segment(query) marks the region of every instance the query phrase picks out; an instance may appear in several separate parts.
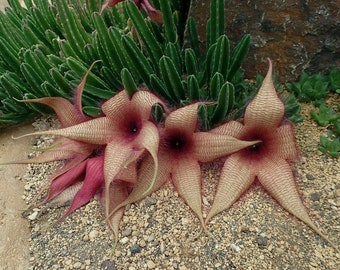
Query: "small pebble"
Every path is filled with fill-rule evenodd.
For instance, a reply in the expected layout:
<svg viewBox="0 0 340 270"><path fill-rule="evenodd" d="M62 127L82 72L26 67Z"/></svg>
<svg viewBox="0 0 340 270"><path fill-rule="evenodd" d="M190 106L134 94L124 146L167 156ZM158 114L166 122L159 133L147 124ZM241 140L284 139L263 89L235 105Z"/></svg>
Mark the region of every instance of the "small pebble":
<svg viewBox="0 0 340 270"><path fill-rule="evenodd" d="M101 267L102 270L116 270L116 267L114 261L108 260L106 260L102 262Z"/></svg>
<svg viewBox="0 0 340 270"><path fill-rule="evenodd" d="M39 232L35 232L33 233L32 233L31 237L32 239L36 238L42 234Z"/></svg>
<svg viewBox="0 0 340 270"><path fill-rule="evenodd" d="M155 263L151 260L150 259L147 263L147 264L148 269L154 269L156 267Z"/></svg>
<svg viewBox="0 0 340 270"><path fill-rule="evenodd" d="M94 240L98 235L100 233L96 230L92 230L89 234L89 236L90 240Z"/></svg>
<svg viewBox="0 0 340 270"><path fill-rule="evenodd" d="M209 206L209 203L206 197L203 197L202 200L204 205Z"/></svg>
<svg viewBox="0 0 340 270"><path fill-rule="evenodd" d="M250 231L248 227L242 227L241 230L242 233L249 233Z"/></svg>
<svg viewBox="0 0 340 270"><path fill-rule="evenodd" d="M186 218L182 218L181 222L183 226L184 225L191 223L190 222L190 220Z"/></svg>
<svg viewBox="0 0 340 270"><path fill-rule="evenodd" d="M35 220L36 220L37 216L38 216L38 212L34 212L26 218L28 218L28 219L32 221Z"/></svg>
<svg viewBox="0 0 340 270"><path fill-rule="evenodd" d="M85 242L89 241L89 237L86 233L86 235L84 235L83 240Z"/></svg>
<svg viewBox="0 0 340 270"><path fill-rule="evenodd" d="M141 248L138 244L134 244L131 248L130 250L132 254L140 253L141 252Z"/></svg>
<svg viewBox="0 0 340 270"><path fill-rule="evenodd" d="M155 235L153 234L152 234L147 238L147 242L151 242L155 239Z"/></svg>
<svg viewBox="0 0 340 270"><path fill-rule="evenodd" d="M155 205L157 202L157 200L151 197L146 197L145 202L146 206L148 206Z"/></svg>
<svg viewBox="0 0 340 270"><path fill-rule="evenodd" d="M130 236L132 232L132 229L130 227L126 228L123 232L122 230L122 235L123 237Z"/></svg>
<svg viewBox="0 0 340 270"><path fill-rule="evenodd" d="M259 247L260 248L264 248L267 244L267 238L261 235L257 237L256 241Z"/></svg>
<svg viewBox="0 0 340 270"><path fill-rule="evenodd" d="M73 268L78 269L80 269L82 265L80 262L76 262L73 266Z"/></svg>
<svg viewBox="0 0 340 270"><path fill-rule="evenodd" d="M320 199L320 195L317 193L312 193L311 196L310 196L313 201L319 201Z"/></svg>
<svg viewBox="0 0 340 270"><path fill-rule="evenodd" d="M313 180L316 178L314 176L310 174L306 174L306 178L309 180Z"/></svg>
<svg viewBox="0 0 340 270"><path fill-rule="evenodd" d="M146 246L146 243L143 239L139 241L141 242L139 244L141 248L142 246L142 248Z"/></svg>
<svg viewBox="0 0 340 270"><path fill-rule="evenodd" d="M233 250L233 251L238 252L240 251L240 247L232 243L231 245L230 245Z"/></svg>
<svg viewBox="0 0 340 270"><path fill-rule="evenodd" d="M128 243L129 239L128 237L123 237L120 241L121 244L125 244Z"/></svg>

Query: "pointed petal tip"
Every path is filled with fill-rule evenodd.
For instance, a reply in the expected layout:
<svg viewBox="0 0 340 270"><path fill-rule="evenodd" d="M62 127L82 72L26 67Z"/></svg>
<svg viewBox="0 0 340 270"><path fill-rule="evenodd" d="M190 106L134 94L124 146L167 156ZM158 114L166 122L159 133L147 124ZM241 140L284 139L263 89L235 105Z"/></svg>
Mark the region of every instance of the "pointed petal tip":
<svg viewBox="0 0 340 270"><path fill-rule="evenodd" d="M16 136L12 135L11 138L14 140L22 139L22 138L35 135L35 133L27 133L29 134L19 135L21 136Z"/></svg>
<svg viewBox="0 0 340 270"><path fill-rule="evenodd" d="M256 140L254 141L241 141L244 145L251 146L262 143L264 141L260 140Z"/></svg>
<svg viewBox="0 0 340 270"><path fill-rule="evenodd" d="M42 131L40 131L29 133L23 135L17 136L13 136L12 134L11 138L14 140L16 140L24 138L29 136L46 135L54 135L59 136L60 134L59 135L57 128L56 130Z"/></svg>
<svg viewBox="0 0 340 270"><path fill-rule="evenodd" d="M107 7L109 6L109 2L111 1L105 1L102 6L100 11L99 14L102 15L102 14Z"/></svg>
<svg viewBox="0 0 340 270"><path fill-rule="evenodd" d="M272 81L273 66L272 63L271 59L268 56L267 60L268 64L268 70L265 77L263 82L267 82L268 80L268 82Z"/></svg>
<svg viewBox="0 0 340 270"><path fill-rule="evenodd" d="M154 161L154 169L153 178L152 176L151 182L149 186L146 191L143 192L142 196L145 197L150 194L153 188L157 178L158 174L158 161L157 157L153 157Z"/></svg>
<svg viewBox="0 0 340 270"><path fill-rule="evenodd" d="M267 58L269 66L267 73L263 80L258 92L252 101L248 105L245 112L244 117L244 125L249 126L255 127L259 129L262 128L267 129L271 128L275 128L279 126L284 116L284 105L278 96L273 80L272 76L273 68L271 60Z"/></svg>
<svg viewBox="0 0 340 270"><path fill-rule="evenodd" d="M272 60L268 57L267 56L268 66L269 64L268 72L266 73L272 73Z"/></svg>

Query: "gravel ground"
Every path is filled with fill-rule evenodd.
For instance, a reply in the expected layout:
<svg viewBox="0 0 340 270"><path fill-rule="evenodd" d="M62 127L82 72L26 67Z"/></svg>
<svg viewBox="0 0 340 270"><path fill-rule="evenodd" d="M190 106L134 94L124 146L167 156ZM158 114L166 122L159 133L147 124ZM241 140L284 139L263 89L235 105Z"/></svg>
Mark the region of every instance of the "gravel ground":
<svg viewBox="0 0 340 270"><path fill-rule="evenodd" d="M106 227L101 208L96 201L92 201L59 224L53 224L65 211L64 207L46 207L35 209L28 213L31 229L30 252L30 269L105 269L109 270L158 269L316 269L339 269L340 255L314 232L280 207L259 185L255 184L231 208L212 219L208 227L213 236L201 235L197 238L193 238L199 231L199 222L186 205L170 185L128 208L125 213L120 228L119 243L116 249L112 250L113 239L111 232ZM313 109L313 105L304 105L302 113L306 121L297 126L296 133L302 156L301 161L295 164L298 188L312 218L318 226L322 229L332 242L339 246L340 161L323 155L317 148L320 135L326 133L325 129L316 125L309 117L309 111ZM49 164L29 165L26 174L21 178L25 183L25 193L23 198L29 205L41 182L59 163L55 162ZM206 212L212 202L216 184L220 170L221 161L203 165L204 187L203 205ZM56 125L54 117L43 117L35 122L35 129L46 129ZM52 141L47 136L33 139L33 145L46 145ZM335 103L334 97L330 102Z"/></svg>

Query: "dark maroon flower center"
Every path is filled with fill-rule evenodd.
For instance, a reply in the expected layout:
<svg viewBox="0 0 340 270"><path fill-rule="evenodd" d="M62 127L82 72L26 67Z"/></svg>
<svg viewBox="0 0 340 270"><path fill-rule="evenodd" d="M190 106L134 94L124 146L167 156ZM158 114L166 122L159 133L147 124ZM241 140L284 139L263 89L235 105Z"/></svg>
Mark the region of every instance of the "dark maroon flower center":
<svg viewBox="0 0 340 270"><path fill-rule="evenodd" d="M171 149L178 151L183 150L181 149L185 148L186 143L185 138L184 138L180 136L174 136L169 138L169 145Z"/></svg>
<svg viewBox="0 0 340 270"><path fill-rule="evenodd" d="M122 128L119 130L123 131L123 135L130 139L132 139L139 134L140 131L142 127L142 121L138 115L133 114L129 114L128 116L122 117L120 127Z"/></svg>
<svg viewBox="0 0 340 270"><path fill-rule="evenodd" d="M259 131L256 130L249 132L240 139L248 141L254 141L258 140L261 141L257 143L251 146L250 146L244 150L245 154L259 158L264 155L268 154L268 145L271 144L271 137L269 133L261 130Z"/></svg>
<svg viewBox="0 0 340 270"><path fill-rule="evenodd" d="M168 153L181 154L187 153L191 149L192 141L189 135L184 132L179 130L168 130L163 138L163 146Z"/></svg>
<svg viewBox="0 0 340 270"><path fill-rule="evenodd" d="M137 123L133 122L131 123L130 124L128 130L128 131L130 134L134 134L138 133L139 129L140 130Z"/></svg>
<svg viewBox="0 0 340 270"><path fill-rule="evenodd" d="M255 144L247 148L248 151L252 153L256 153L261 151L261 148L263 148L263 144L264 144L261 140L261 142Z"/></svg>

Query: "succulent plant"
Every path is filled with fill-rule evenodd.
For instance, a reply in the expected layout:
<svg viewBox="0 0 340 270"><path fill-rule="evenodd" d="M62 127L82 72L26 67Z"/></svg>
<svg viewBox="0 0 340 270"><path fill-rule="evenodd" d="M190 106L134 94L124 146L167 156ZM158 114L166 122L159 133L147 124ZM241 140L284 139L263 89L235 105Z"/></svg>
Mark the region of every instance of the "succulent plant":
<svg viewBox="0 0 340 270"><path fill-rule="evenodd" d="M130 95L124 89L102 105L103 115L68 126L60 129L36 132L25 136L50 134L60 136L67 139L71 148L82 144L92 151L91 155L82 155L82 159L73 164L72 155L70 160L72 167L66 164L67 170L57 174L47 181L50 185L48 194L43 203L66 193L73 202L61 220L86 203L93 197L97 195L104 208L108 224L114 233L117 244L119 224L126 205L136 202L160 188L170 181L181 196L199 219L202 229L207 231L206 225L212 217L231 206L256 178L285 209L304 222L334 247L333 243L314 225L302 203L296 187L292 170L288 162L295 161L298 155L291 123L284 119L284 105L278 97L272 81L272 66L269 60L270 67L259 91L252 102L247 105L243 122L229 121L209 131L199 131L199 102L170 110L164 102L145 89L137 89ZM220 158L226 158L213 204L206 218L203 218L201 204L201 170L199 162L209 162ZM160 104L166 113L164 122L155 122L152 116L152 109L155 104ZM63 112L69 111L69 103L65 100L56 110L62 121L65 116ZM46 150L44 158L34 162L43 162L49 160L54 151ZM83 80L77 90L82 92Z"/></svg>
<svg viewBox="0 0 340 270"><path fill-rule="evenodd" d="M277 95L272 79L272 65L269 59L269 70L256 96L248 105L245 112L243 123L232 121L211 130L212 133L229 135L247 141L259 140L259 143L231 155L227 158L222 170L214 202L206 218L206 223L214 216L220 212L228 208L246 191L253 182L257 179L279 204L289 212L304 222L327 241L332 244L327 238L314 224L310 218L301 200L295 184L293 172L289 164L289 162L298 160L299 155L296 145L292 125L284 119L284 105Z"/></svg>
<svg viewBox="0 0 340 270"><path fill-rule="evenodd" d="M224 33L223 19L224 1L216 0L211 1L211 18L207 25L207 51L205 55L197 46L198 38L194 21L189 18L186 23L191 46L184 47L177 31L175 16L169 1L154 1L155 10L147 1L122 2L89 0L85 2L78 0L73 6L71 1L25 1L27 8L20 7L17 1L11 0L12 9L7 10L6 16L1 14L2 21L18 28L21 21L26 21L32 34L43 33L50 38L38 36L27 48L21 47L22 57L10 68L10 60L14 61L13 47L24 40L10 40L12 54L5 52L2 57L8 71L0 78L0 83L9 82L9 78L17 78L12 85L16 94L12 102L16 106L25 106L26 110L46 111L44 107L35 105L47 105L55 111L61 123L61 129L36 132L24 136L49 134L60 136L52 148L45 149L43 154L32 160L20 160L16 163L41 162L66 159L64 166L59 169L47 181L42 190L49 189L42 203L52 200L63 194L73 201L61 220L96 196L104 208L106 219L115 236L117 243L119 224L126 205L136 202L155 191L170 181L178 192L198 218L202 229L206 231L206 225L213 216L230 207L243 191L257 178L285 209L303 221L317 233L334 246L313 223L303 205L296 189L292 172L288 162L297 159L297 153L292 126L284 117L284 105L278 97L272 81L272 66L269 60L269 71L253 101L247 104L249 100L242 86L241 64L249 48L250 37L246 34L231 52L228 38ZM200 162L209 162L219 158L226 158L214 203L204 221L201 206L201 173ZM158 8L162 15L163 26L145 17ZM71 102L72 85L77 81L77 77L82 77ZM221 122L242 116L244 110L244 119L242 123L237 121ZM46 11L46 21L33 21L42 18L39 9ZM2 119L13 119L9 111L3 111ZM18 110L16 114L21 121L26 117ZM141 12L140 7L146 9L147 15ZM37 46L36 42L41 39L45 40ZM31 30L39 25L40 31ZM59 53L51 54L55 48ZM47 74L53 75L45 80Z"/></svg>
<svg viewBox="0 0 340 270"><path fill-rule="evenodd" d="M291 83L287 83L286 85L290 92L291 92L295 93L299 100L303 102L310 102L312 101L317 102L326 97L329 91L328 88L329 84L324 78L321 74L316 74L311 76L304 72L303 72L298 82Z"/></svg>
<svg viewBox="0 0 340 270"><path fill-rule="evenodd" d="M22 7L17 0L9 0L10 8L0 15L0 90L2 102L0 120L3 126L13 123L18 123L31 118L38 113L47 113L47 108L31 103L20 103L15 100L30 99L52 96L59 96L70 99L77 83L93 62L98 61L89 74L83 95L83 111L90 116L96 116L100 111L100 103L114 95L123 86L122 69L128 71L136 85L145 85L155 93L161 96L173 106L177 106L199 100L213 101L217 103L202 110L207 112L201 115L205 126L211 127L222 121L228 113L236 109L234 99L243 96L242 91L236 92L237 85L242 82L240 67L249 49L251 36L245 35L232 51L228 37L224 33L224 18L216 15L224 12L224 2L219 0L212 1L211 17L215 20L207 30L208 42L207 53L203 53L199 45L197 30L193 18L179 18L181 11L175 9L181 5L176 1L153 1L156 10L160 11L164 19L162 24L148 19L148 13L143 14L138 7L151 11L149 1L105 1L104 6L115 5L104 9L101 0L90 0L42 1L25 0L26 7ZM178 24L184 20L190 46L184 46L183 38L185 26ZM244 105L248 99L241 99Z"/></svg>
<svg viewBox="0 0 340 270"><path fill-rule="evenodd" d="M332 68L328 76L328 78L330 85L330 91L334 92L338 94L340 94L340 69L338 68Z"/></svg>
<svg viewBox="0 0 340 270"><path fill-rule="evenodd" d="M336 134L329 130L327 133L327 137L325 136L320 136L320 141L319 150L324 153L334 158L336 158L340 157L340 139L339 134L337 137ZM338 128L339 126L339 121L338 123Z"/></svg>

